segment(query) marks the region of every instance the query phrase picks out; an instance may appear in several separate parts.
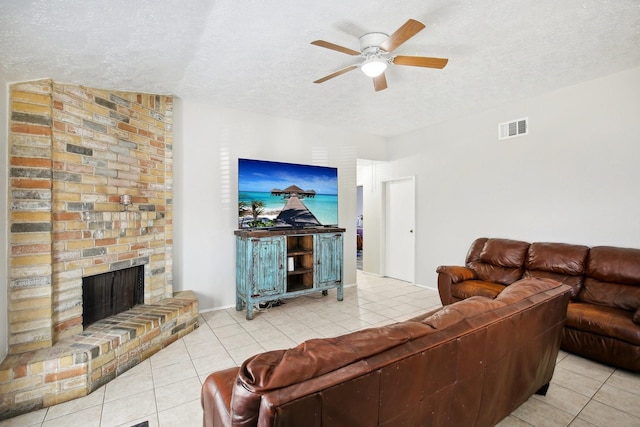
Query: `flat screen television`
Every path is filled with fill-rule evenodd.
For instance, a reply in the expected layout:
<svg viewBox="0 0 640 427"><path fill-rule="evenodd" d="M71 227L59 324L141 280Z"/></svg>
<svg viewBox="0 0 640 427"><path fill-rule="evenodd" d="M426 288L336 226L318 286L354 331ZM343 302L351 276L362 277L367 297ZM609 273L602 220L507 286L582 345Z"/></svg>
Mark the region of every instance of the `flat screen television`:
<svg viewBox="0 0 640 427"><path fill-rule="evenodd" d="M283 227L295 228L337 226L338 222L338 168L248 159L240 158L238 162L238 228Z"/></svg>

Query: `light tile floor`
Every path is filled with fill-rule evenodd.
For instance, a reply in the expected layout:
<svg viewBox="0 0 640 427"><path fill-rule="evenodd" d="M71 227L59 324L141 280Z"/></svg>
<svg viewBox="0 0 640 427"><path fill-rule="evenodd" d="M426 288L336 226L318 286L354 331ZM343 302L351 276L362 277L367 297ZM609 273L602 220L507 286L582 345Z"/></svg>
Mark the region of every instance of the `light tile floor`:
<svg viewBox="0 0 640 427"><path fill-rule="evenodd" d="M284 305L257 312L253 321L245 321L244 312L236 312L234 308L202 313L199 328L88 396L0 422L0 427L37 426L130 427L147 420L150 427L198 427L202 425L202 410L200 404L200 387L207 375L213 371L241 364L248 356L267 350L292 347L309 338L333 336L358 329L404 320L440 306L437 292L388 278L378 278L358 271L358 286L346 287L344 302L337 302L334 290L324 297L319 294L287 300ZM551 386L546 397L534 396L500 423L499 427L524 426L560 426L587 427L640 426L640 375L612 368L561 351Z"/></svg>

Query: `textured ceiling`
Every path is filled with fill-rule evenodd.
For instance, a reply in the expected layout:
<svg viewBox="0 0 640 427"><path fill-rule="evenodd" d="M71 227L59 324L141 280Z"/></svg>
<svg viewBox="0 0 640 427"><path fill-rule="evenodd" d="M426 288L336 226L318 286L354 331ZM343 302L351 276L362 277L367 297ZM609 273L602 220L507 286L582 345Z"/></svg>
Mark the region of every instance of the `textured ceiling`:
<svg viewBox="0 0 640 427"><path fill-rule="evenodd" d="M221 106L387 136L393 136L514 100L536 95L640 65L640 1L634 0L486 0L477 2L449 0L326 0L322 1L286 0L271 1L261 0L55 0L0 0L0 65L7 80L16 81L44 78L102 88L168 94ZM422 21L427 27L396 50L395 54L446 57L450 63L442 70L393 65L386 73L389 89L375 93L371 79L357 69L319 85L311 82L357 61L352 56L310 45L311 40L321 39L358 50L358 36L373 31L392 33L410 17Z"/></svg>

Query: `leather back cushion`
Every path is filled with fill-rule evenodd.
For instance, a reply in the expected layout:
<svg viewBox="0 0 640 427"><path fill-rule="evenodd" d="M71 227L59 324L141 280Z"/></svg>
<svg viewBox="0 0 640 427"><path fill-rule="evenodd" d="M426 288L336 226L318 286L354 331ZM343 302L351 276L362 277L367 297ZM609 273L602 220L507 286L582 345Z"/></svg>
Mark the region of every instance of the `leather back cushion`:
<svg viewBox="0 0 640 427"><path fill-rule="evenodd" d="M574 245L563 243L549 243L537 242L530 245L528 251L523 278L538 277L556 280L571 287L571 298L575 300L582 287L586 268L587 259L589 252L589 247L581 245Z"/></svg>
<svg viewBox="0 0 640 427"><path fill-rule="evenodd" d="M523 271L525 259L529 243L520 241L505 239L487 239L483 238L477 240L473 243L467 256L467 266L473 269L480 280L498 283L504 285L508 285L521 278ZM480 245L482 245L482 249L478 250Z"/></svg>
<svg viewBox="0 0 640 427"><path fill-rule="evenodd" d="M562 285L558 281L540 278L530 278L516 281L512 285L507 287L494 299L481 296L473 296L446 306L421 321L422 323L430 326L435 329L443 329L451 325L489 311L493 311L504 306L514 304L525 299L557 287Z"/></svg>
<svg viewBox="0 0 640 427"><path fill-rule="evenodd" d="M467 265L472 262L480 262L480 254L482 251L486 242L490 239L486 238L478 238L472 243L468 251L466 258L466 263Z"/></svg>
<svg viewBox="0 0 640 427"><path fill-rule="evenodd" d="M257 425L261 396L268 391L303 382L348 365L362 359L375 355L434 331L433 327L417 322L402 322L390 325L362 330L332 338L311 339L293 348L286 350L274 350L258 354L247 359L240 368L231 399L233 425Z"/></svg>
<svg viewBox="0 0 640 427"><path fill-rule="evenodd" d="M496 298L496 300L505 304L514 304L522 300L560 286L563 285L559 282L548 278L525 278L515 282L510 286L506 287Z"/></svg>
<svg viewBox="0 0 640 427"><path fill-rule="evenodd" d="M473 296L446 306L423 320L422 323L436 329L443 329L451 325L478 315L504 306L503 302L481 296Z"/></svg>
<svg viewBox="0 0 640 427"><path fill-rule="evenodd" d="M636 310L640 305L640 249L601 246L592 248L589 254L584 285L578 297L580 301L615 307L627 310Z"/></svg>

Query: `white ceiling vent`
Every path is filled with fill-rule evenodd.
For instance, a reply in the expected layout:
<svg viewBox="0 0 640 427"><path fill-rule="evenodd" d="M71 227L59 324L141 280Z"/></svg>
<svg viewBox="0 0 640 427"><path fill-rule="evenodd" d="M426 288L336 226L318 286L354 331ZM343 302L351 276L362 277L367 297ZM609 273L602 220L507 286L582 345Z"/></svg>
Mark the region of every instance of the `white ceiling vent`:
<svg viewBox="0 0 640 427"><path fill-rule="evenodd" d="M498 134L499 140L511 138L528 134L528 118L521 118L513 121L502 123L498 125Z"/></svg>

